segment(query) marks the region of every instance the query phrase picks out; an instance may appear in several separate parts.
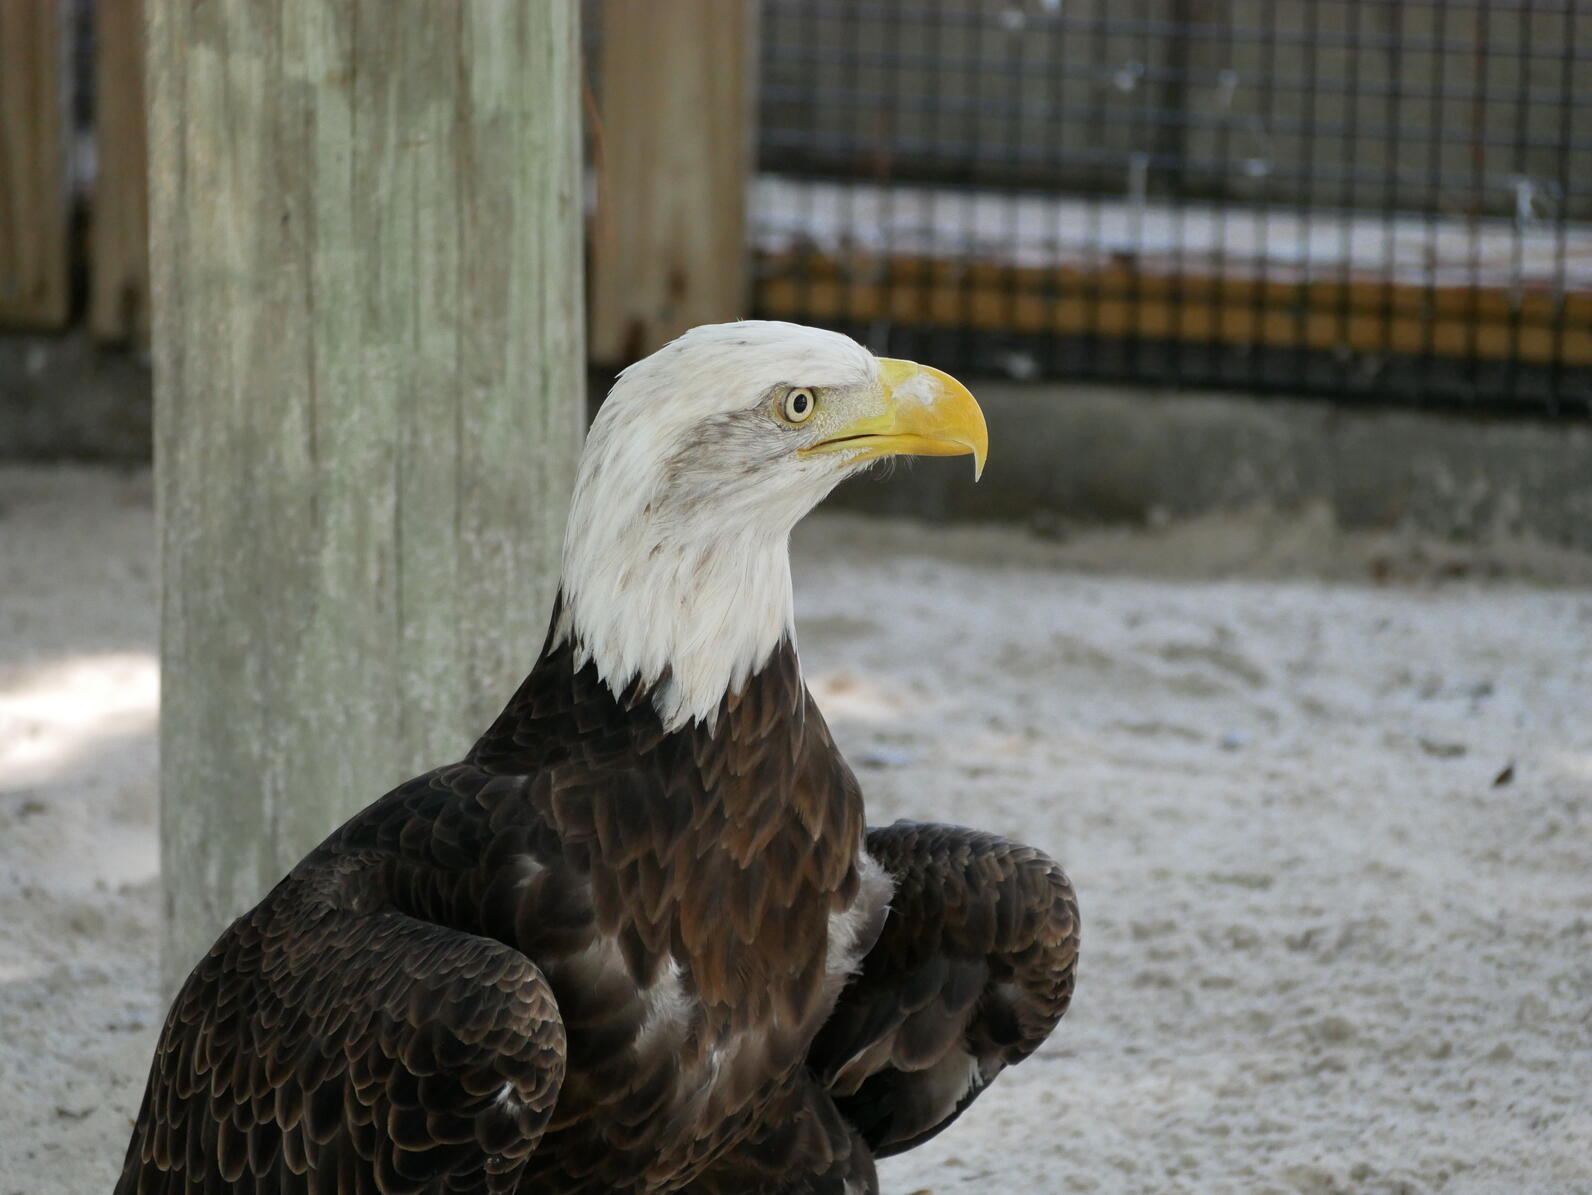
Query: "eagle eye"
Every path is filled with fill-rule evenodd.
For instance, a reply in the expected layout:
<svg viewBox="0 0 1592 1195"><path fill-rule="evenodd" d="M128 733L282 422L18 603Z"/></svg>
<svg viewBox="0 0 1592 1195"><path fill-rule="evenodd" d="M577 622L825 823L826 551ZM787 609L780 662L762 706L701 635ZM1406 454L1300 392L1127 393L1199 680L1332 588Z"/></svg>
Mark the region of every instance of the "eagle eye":
<svg viewBox="0 0 1592 1195"><path fill-rule="evenodd" d="M801 424L810 418L816 407L816 398L812 390L805 388L791 388L784 396L779 405L779 412L785 421L792 424Z"/></svg>

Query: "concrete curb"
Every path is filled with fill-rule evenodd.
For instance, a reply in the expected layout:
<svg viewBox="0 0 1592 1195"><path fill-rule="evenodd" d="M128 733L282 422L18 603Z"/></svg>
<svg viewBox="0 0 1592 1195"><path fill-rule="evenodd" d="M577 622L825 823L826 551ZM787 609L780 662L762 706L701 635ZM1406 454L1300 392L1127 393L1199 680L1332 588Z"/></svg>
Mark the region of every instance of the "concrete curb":
<svg viewBox="0 0 1592 1195"><path fill-rule="evenodd" d="M882 481L849 482L834 499L843 506L933 518L1020 520L1039 526L1094 522L1150 524L1208 514L1262 508L1286 513L1324 506L1343 530L1408 530L1467 543L1521 536L1592 553L1592 424L1576 421L1494 420L1408 411L1360 410L1298 400L1096 386L970 382L987 415L992 449L983 482L975 486L967 470L939 462L915 462Z"/></svg>
<svg viewBox="0 0 1592 1195"><path fill-rule="evenodd" d="M1013 521L1048 530L1074 524L1148 525L1211 514L1264 509L1285 515L1324 508L1342 530L1407 530L1467 544L1528 537L1558 547L1592 553L1592 423L1585 421L1478 418L1413 411L1351 408L1315 401L1082 384L970 380L991 425L991 458L983 482L975 487L964 461L899 463L888 477L860 479L843 486L833 501L842 507L936 519ZM150 374L131 353L97 347L83 335L57 337L0 336L0 459L149 460ZM612 379L593 372L589 386L594 406Z"/></svg>

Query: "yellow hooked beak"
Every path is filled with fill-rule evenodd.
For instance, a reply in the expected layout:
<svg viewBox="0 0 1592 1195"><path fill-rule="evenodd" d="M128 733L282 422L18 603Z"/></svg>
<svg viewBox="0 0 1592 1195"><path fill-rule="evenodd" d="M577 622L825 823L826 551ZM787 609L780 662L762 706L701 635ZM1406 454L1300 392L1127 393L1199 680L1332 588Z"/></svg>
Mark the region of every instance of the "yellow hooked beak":
<svg viewBox="0 0 1592 1195"><path fill-rule="evenodd" d="M950 456L972 454L975 459L975 481L981 475L987 453L988 437L984 415L970 392L955 379L940 370L908 361L880 358L879 363L884 411L853 421L805 450L806 455L846 450L857 454L854 459L864 461L892 455Z"/></svg>

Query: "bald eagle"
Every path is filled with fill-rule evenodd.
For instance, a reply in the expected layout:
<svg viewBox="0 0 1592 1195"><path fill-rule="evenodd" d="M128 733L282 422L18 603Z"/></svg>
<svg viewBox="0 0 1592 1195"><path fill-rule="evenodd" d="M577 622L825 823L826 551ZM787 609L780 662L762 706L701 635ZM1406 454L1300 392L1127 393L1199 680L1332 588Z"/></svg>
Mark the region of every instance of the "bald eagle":
<svg viewBox="0 0 1592 1195"><path fill-rule="evenodd" d="M769 321L699 327L622 373L590 430L573 498L558 594L543 651L505 709L463 759L403 783L335 831L217 941L180 988L160 1037L117 1192L517 1192L876 1193L875 1159L916 1146L949 1125L1004 1067L1031 1055L1058 1022L1071 996L1079 928L1073 890L1057 865L1037 850L964 828L904 822L868 829L860 789L803 682L796 651L787 539L794 525L843 478L890 454L985 456L984 417L967 389L939 370L873 356L842 335Z"/></svg>

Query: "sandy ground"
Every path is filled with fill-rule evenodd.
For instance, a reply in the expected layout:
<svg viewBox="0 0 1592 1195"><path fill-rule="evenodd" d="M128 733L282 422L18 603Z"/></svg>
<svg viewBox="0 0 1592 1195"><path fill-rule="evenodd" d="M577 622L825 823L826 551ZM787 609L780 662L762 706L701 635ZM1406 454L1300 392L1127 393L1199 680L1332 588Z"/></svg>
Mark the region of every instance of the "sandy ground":
<svg viewBox="0 0 1592 1195"><path fill-rule="evenodd" d="M1342 538L1318 523L1239 520L1041 543L1022 534L813 519L797 542L802 644L809 678L870 794L874 821L908 814L982 825L1041 844L1066 862L1083 902L1084 951L1075 1009L1041 1054L1008 1075L946 1136L882 1168L889 1192L1592 1192L1592 569L1585 561ZM137 474L0 468L0 1195L108 1191L162 1012L155 993L157 627L148 477Z"/></svg>

